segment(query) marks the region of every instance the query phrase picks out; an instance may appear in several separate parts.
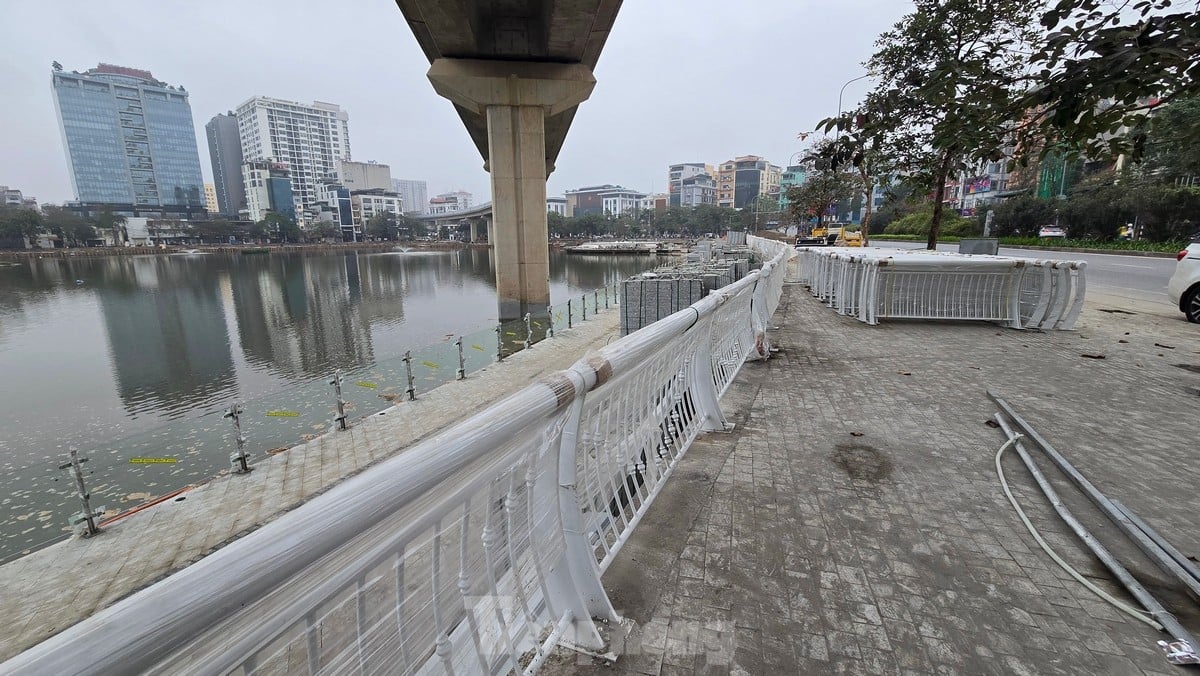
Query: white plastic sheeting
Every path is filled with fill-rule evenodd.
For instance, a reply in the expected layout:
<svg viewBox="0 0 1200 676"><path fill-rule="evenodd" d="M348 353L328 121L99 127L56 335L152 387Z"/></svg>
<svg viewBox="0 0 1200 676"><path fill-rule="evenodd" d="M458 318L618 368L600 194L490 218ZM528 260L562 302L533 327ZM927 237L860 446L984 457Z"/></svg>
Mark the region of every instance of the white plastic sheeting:
<svg viewBox="0 0 1200 676"><path fill-rule="evenodd" d="M173 575L125 599L0 665L3 674L127 673L302 674L418 673L489 674L535 670L560 638L598 650L604 645L593 619L619 621L599 580L698 433L726 426L718 402L749 355L767 356L765 328L779 299L786 262L794 252L786 244L752 237L749 244L768 261L763 268L674 314L584 357L568 370L548 376L486 410L360 474Z"/></svg>
<svg viewBox="0 0 1200 676"><path fill-rule="evenodd" d="M938 319L994 321L1015 328L1072 330L1081 310L1086 288L1085 262L896 249L868 248L799 248L797 264L800 281L808 285L812 294L842 314L852 316L871 325L882 319Z"/></svg>

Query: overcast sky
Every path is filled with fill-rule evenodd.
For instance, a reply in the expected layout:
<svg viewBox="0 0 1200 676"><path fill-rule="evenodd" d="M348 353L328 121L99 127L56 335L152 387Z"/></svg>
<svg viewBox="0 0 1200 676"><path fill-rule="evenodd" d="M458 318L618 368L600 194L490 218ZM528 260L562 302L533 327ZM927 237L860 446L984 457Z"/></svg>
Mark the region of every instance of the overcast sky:
<svg viewBox="0 0 1200 676"><path fill-rule="evenodd" d="M428 66L400 12L390 0L313 1L309 0L212 0L200 3L161 1L5 0L0 30L0 59L6 75L0 117L0 184L20 189L46 204L73 198L52 98L50 62L81 71L103 62L150 70L159 80L188 89L205 181L212 182L204 125L213 115L230 110L253 95L337 103L348 111L353 160L389 163L394 178L426 179L430 195L460 188L475 193L477 202L489 199L490 186L480 158L449 102L435 95L425 76ZM665 191L667 165L678 162L720 162L739 155L758 154L782 165L803 146L796 136L837 111L839 87L861 73L875 37L911 9L903 0L626 0L599 61L593 95L580 108L549 183L550 196L588 184L615 183L646 191ZM866 93L868 80L846 87L846 107Z"/></svg>

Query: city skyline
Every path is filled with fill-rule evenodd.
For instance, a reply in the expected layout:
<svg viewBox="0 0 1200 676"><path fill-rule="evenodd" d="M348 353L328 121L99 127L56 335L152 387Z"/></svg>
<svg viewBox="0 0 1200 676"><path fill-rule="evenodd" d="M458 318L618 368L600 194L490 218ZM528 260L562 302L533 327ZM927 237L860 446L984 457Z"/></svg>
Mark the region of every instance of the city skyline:
<svg viewBox="0 0 1200 676"><path fill-rule="evenodd" d="M17 0L6 12L10 19L0 29L6 60L13 72L9 87L13 104L0 113L8 133L0 142L0 154L9 170L0 180L46 203L60 203L73 197L54 116L48 71L53 60L77 70L102 61L153 71L161 80L185 86L191 99L198 148L207 148L204 123L253 96L338 103L353 118L354 158L390 164L394 176L427 180L430 194L461 190L490 196L490 183L477 152L449 103L435 95L425 76L428 65L398 10L391 3L339 9L359 30L311 53L300 51L283 60L274 57L271 42L254 38L255 16L268 15L279 30L294 34L328 9L312 3L290 3L285 13L270 5L237 6L238 22L224 21L220 5L171 9L137 1L120 19L99 7L78 5L66 22L32 0ZM837 89L863 72L860 63L871 54L874 37L907 10L906 3L854 0L831 8L819 3L764 2L750 10L701 0L685 7L626 3L595 73L599 82L591 99L582 106L550 181L548 193L561 196L568 188L614 180L650 192L666 192L665 166L681 162L718 162L745 154L758 154L779 165L803 145L796 136L837 111ZM180 49L179 35L165 26L188 26L188 43L196 45L238 44L238 50ZM844 106L854 103L870 86L863 81L847 87ZM19 27L55 25L53 39ZM754 34L753 49L737 47L740 36ZM203 182L214 182L210 164L202 158ZM696 51L712 55L702 60L678 57ZM363 44L372 44L370 58L362 58ZM839 30L812 30L813 26L843 27ZM139 40L114 39L137 32Z"/></svg>

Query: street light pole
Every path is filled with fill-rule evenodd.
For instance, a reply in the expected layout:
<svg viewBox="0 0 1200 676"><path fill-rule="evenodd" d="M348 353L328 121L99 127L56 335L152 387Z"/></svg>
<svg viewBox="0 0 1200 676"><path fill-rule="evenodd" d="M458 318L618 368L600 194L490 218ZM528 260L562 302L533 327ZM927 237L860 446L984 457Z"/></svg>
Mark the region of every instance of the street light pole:
<svg viewBox="0 0 1200 676"><path fill-rule="evenodd" d="M845 88L850 84L856 81L864 79L871 76L871 72L852 79L843 84L839 91L838 104L838 109L837 118L840 118L842 111L842 101ZM835 138L840 138L840 124L839 124Z"/></svg>

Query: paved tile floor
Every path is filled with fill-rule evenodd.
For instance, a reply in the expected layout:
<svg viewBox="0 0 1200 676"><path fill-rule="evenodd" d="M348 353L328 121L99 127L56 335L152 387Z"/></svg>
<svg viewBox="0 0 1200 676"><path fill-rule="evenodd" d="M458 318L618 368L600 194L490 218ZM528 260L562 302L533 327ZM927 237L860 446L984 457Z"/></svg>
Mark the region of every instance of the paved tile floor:
<svg viewBox="0 0 1200 676"><path fill-rule="evenodd" d="M723 404L738 428L699 439L604 579L616 608L636 624L613 667L559 654L550 673L921 674L1174 674L1157 649L1155 631L1118 613L1057 568L1027 534L999 488L992 459L1005 437L985 423L997 410L984 393L992 386L1101 489L1131 507L1188 554L1200 555L1200 531L1195 526L1200 398L1189 389L1200 385L1200 361L1200 329L1166 309L1092 292L1077 332L1018 332L986 324L893 322L871 328L826 309L798 285L788 285L776 320L775 343L782 350L769 362L747 364ZM1200 634L1198 609L1045 462L1041 464L1074 511L1193 632ZM1059 553L1103 588L1123 597L1124 593L1060 522L1014 454L1003 463L1020 502Z"/></svg>

